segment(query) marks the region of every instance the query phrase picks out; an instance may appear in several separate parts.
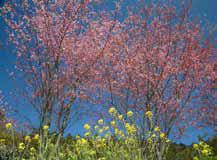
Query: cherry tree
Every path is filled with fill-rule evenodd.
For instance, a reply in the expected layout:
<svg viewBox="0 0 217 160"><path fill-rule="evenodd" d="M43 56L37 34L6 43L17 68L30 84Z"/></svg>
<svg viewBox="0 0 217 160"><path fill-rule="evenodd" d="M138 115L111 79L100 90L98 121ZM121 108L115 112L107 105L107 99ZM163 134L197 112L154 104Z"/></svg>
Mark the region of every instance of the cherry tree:
<svg viewBox="0 0 217 160"><path fill-rule="evenodd" d="M187 126L198 122L198 110L203 107L210 111L209 105L202 105L201 99L208 93L212 83L216 78L216 49L212 42L211 33L208 37L200 25L192 20L189 16L190 12L190 4L184 3L179 8L168 3L153 3L149 5L143 1L138 1L132 8L116 3L114 10L105 11L100 9L101 5L99 1L84 0L80 1L74 0L64 0L50 1L46 0L34 1L26 0L20 3L10 0L5 5L1 12L4 19L8 26L9 40L14 44L17 57L17 67L26 81L26 90L25 95L38 114L41 126L46 124L51 126L58 132L63 133L67 127L75 107L76 100L84 100L93 101L98 103L107 102L109 106L114 105L120 113L124 114L129 110L133 110L136 115L136 119L140 125L140 131L141 135L150 129L150 124L144 113L148 111L153 111L153 126L159 126L168 135L177 131L182 134ZM118 15L122 12L126 12L122 16Z"/></svg>
<svg viewBox="0 0 217 160"><path fill-rule="evenodd" d="M89 87L93 86L95 72L96 68L100 67L100 60L105 54L105 49L109 47L110 39L112 39L112 32L115 28L117 23L115 17L118 10L117 6L113 11L107 13L103 12L97 13L94 8L101 3L87 0L82 1L72 0L61 1L63 0L51 1L44 0L38 1L31 1L25 0L20 3L12 0L7 2L2 10L2 15L8 27L9 40L14 46L17 57L17 62L16 66L20 74L26 83L24 92L22 93L29 103L35 110L38 116L40 128L44 125L49 125L55 131L63 134L69 123L71 117L76 107L75 104L76 100L86 99L84 91Z"/></svg>
<svg viewBox="0 0 217 160"><path fill-rule="evenodd" d="M153 125L158 126L168 135L182 135L187 127L192 126L196 127L201 125L202 120L200 116L202 113L209 122L217 121L215 114L216 106L204 105L202 99L210 89L216 79L217 74L216 69L217 52L211 33L207 36L202 26L190 18L190 11L191 3L184 3L178 7L164 3L152 4L149 7L143 0L136 9L128 10L128 17L124 19L118 36L116 40L117 45L108 49L109 56L106 56L103 71L107 77L100 85L104 87L110 94L111 103L118 107L119 113L125 113L131 109L137 114L137 120L141 127L140 130L143 136L151 128L147 117L144 113L148 111L153 111ZM214 95L217 90L213 90L208 96Z"/></svg>

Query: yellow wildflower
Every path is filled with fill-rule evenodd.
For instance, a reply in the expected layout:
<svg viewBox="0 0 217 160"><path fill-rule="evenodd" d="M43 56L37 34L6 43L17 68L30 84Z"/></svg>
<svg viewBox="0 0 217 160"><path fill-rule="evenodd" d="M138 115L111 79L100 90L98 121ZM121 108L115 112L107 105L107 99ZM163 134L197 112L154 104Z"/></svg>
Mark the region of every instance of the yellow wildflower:
<svg viewBox="0 0 217 160"><path fill-rule="evenodd" d="M100 127L97 125L95 125L94 128L96 130Z"/></svg>
<svg viewBox="0 0 217 160"><path fill-rule="evenodd" d="M112 116L115 112L116 114L116 109L113 107L112 106L109 110L109 112Z"/></svg>
<svg viewBox="0 0 217 160"><path fill-rule="evenodd" d="M148 117L151 118L153 115L151 111L148 111L144 114Z"/></svg>
<svg viewBox="0 0 217 160"><path fill-rule="evenodd" d="M109 128L108 126L104 126L103 129L104 130L106 131L110 129Z"/></svg>
<svg viewBox="0 0 217 160"><path fill-rule="evenodd" d="M85 124L83 127L85 128L83 129L89 130L90 129L90 125L89 124Z"/></svg>
<svg viewBox="0 0 217 160"><path fill-rule="evenodd" d="M129 122L128 124L127 122L125 125L125 128L129 128L130 126Z"/></svg>
<svg viewBox="0 0 217 160"><path fill-rule="evenodd" d="M120 137L124 138L125 137L124 133L120 132L122 133L118 133L120 134Z"/></svg>
<svg viewBox="0 0 217 160"><path fill-rule="evenodd" d="M205 145L206 144L202 141L200 141L199 144L201 146Z"/></svg>
<svg viewBox="0 0 217 160"><path fill-rule="evenodd" d="M80 136L78 135L77 134L75 138L77 139L80 139Z"/></svg>
<svg viewBox="0 0 217 160"><path fill-rule="evenodd" d="M39 140L40 137L39 134L35 134L33 138L35 140Z"/></svg>
<svg viewBox="0 0 217 160"><path fill-rule="evenodd" d="M136 128L135 125L131 125L128 123L126 123L125 126L126 129L129 134L132 134L136 132Z"/></svg>
<svg viewBox="0 0 217 160"><path fill-rule="evenodd" d="M147 141L148 143L152 143L152 138L151 137L147 139Z"/></svg>
<svg viewBox="0 0 217 160"><path fill-rule="evenodd" d="M26 142L30 142L31 140L30 136L25 136L25 138L24 138Z"/></svg>
<svg viewBox="0 0 217 160"><path fill-rule="evenodd" d="M123 118L123 115L119 115L118 118L120 120L124 119Z"/></svg>
<svg viewBox="0 0 217 160"><path fill-rule="evenodd" d="M101 129L100 128L99 133L102 133L103 131L103 129Z"/></svg>
<svg viewBox="0 0 217 160"><path fill-rule="evenodd" d="M127 114L128 117L132 117L133 116L133 112L132 111L128 111Z"/></svg>
<svg viewBox="0 0 217 160"><path fill-rule="evenodd" d="M12 123L6 123L6 126L5 124L6 129L10 129L12 127Z"/></svg>
<svg viewBox="0 0 217 160"><path fill-rule="evenodd" d="M113 128L116 124L116 122L115 121L111 121L110 123L112 127L113 125Z"/></svg>
<svg viewBox="0 0 217 160"><path fill-rule="evenodd" d="M102 125L103 123L103 119L99 119L98 122L98 124Z"/></svg>
<svg viewBox="0 0 217 160"><path fill-rule="evenodd" d="M3 143L7 141L4 139L0 139L0 143Z"/></svg>
<svg viewBox="0 0 217 160"><path fill-rule="evenodd" d="M19 145L18 149L21 151L23 151L25 148L24 143L19 143Z"/></svg>
<svg viewBox="0 0 217 160"><path fill-rule="evenodd" d="M115 129L115 134L118 135L119 133L119 131L116 127Z"/></svg>
<svg viewBox="0 0 217 160"><path fill-rule="evenodd" d="M159 132L160 130L160 128L158 126L154 128L154 130L155 132Z"/></svg>
<svg viewBox="0 0 217 160"><path fill-rule="evenodd" d="M82 138L78 140L78 144L82 145L86 145L88 142L86 139Z"/></svg>
<svg viewBox="0 0 217 160"><path fill-rule="evenodd" d="M48 125L44 125L43 128L43 130L48 130L49 128L49 126Z"/></svg>
<svg viewBox="0 0 217 160"><path fill-rule="evenodd" d="M210 147L210 146L206 144L202 147L205 149L209 149Z"/></svg>
<svg viewBox="0 0 217 160"><path fill-rule="evenodd" d="M209 153L209 151L205 149L201 151L203 155L208 155Z"/></svg>
<svg viewBox="0 0 217 160"><path fill-rule="evenodd" d="M193 144L193 148L196 149L200 148L199 147L199 145L197 144Z"/></svg>
<svg viewBox="0 0 217 160"><path fill-rule="evenodd" d="M86 139L82 138L81 140L82 144L87 144L88 143Z"/></svg>
<svg viewBox="0 0 217 160"><path fill-rule="evenodd" d="M87 132L83 135L86 137L90 136L90 134L91 133Z"/></svg>
<svg viewBox="0 0 217 160"><path fill-rule="evenodd" d="M194 157L193 160L199 160L199 158L198 157Z"/></svg>
<svg viewBox="0 0 217 160"><path fill-rule="evenodd" d="M165 138L166 135L164 133L160 133L160 138L163 138L161 139Z"/></svg>
<svg viewBox="0 0 217 160"><path fill-rule="evenodd" d="M33 147L30 148L30 153L35 153L36 151L37 150Z"/></svg>
<svg viewBox="0 0 217 160"><path fill-rule="evenodd" d="M150 136L152 137L150 138L156 138L156 135L154 134Z"/></svg>

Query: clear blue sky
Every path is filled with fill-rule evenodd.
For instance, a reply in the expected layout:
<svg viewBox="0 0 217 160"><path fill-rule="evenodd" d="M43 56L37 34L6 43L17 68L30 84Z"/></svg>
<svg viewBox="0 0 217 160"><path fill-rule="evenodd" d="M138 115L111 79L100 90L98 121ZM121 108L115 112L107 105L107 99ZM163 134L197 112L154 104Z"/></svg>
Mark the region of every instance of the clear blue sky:
<svg viewBox="0 0 217 160"><path fill-rule="evenodd" d="M13 82L9 77L9 73L14 71L15 58L16 57L9 52L11 52L11 48L5 48L4 45L2 49L2 44L6 43L7 41L6 37L7 37L4 31L4 24L0 16L0 68L0 90L2 90L5 96L5 98L11 106L15 106L16 105L13 100L13 98L8 94L13 91L14 87L13 86ZM211 24L213 25L217 25L217 0L193 0L192 12L191 13L194 18L196 17L200 17L204 22L207 21ZM194 141L196 141L196 132L189 128L189 132L188 130L189 135L181 140L181 142L188 144L189 144ZM73 132L77 133L81 131L82 129L78 126L82 126L81 125L80 123L76 128L78 129ZM133 0L126 0L125 3L128 4L133 4ZM0 0L0 6L3 6L4 2L4 0Z"/></svg>

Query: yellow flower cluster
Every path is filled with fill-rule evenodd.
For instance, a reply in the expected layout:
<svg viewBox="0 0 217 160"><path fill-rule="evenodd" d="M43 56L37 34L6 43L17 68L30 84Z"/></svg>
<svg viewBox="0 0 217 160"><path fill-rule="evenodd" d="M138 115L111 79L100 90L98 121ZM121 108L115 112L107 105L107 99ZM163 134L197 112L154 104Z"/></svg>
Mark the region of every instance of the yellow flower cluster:
<svg viewBox="0 0 217 160"><path fill-rule="evenodd" d="M99 119L98 122L99 125L102 125L103 123L103 119Z"/></svg>
<svg viewBox="0 0 217 160"><path fill-rule="evenodd" d="M136 128L134 124L130 125L131 124L127 123L125 125L126 130L128 134L134 134L136 132Z"/></svg>
<svg viewBox="0 0 217 160"><path fill-rule="evenodd" d="M6 123L5 125L6 129L11 129L12 125L12 123Z"/></svg>
<svg viewBox="0 0 217 160"><path fill-rule="evenodd" d="M103 133L103 129L99 129L99 133Z"/></svg>
<svg viewBox="0 0 217 160"><path fill-rule="evenodd" d="M195 149L199 149L199 145L197 144L193 144L193 148Z"/></svg>
<svg viewBox="0 0 217 160"><path fill-rule="evenodd" d="M135 143L136 143L134 138L129 138L125 139L125 144L127 145L131 145Z"/></svg>
<svg viewBox="0 0 217 160"><path fill-rule="evenodd" d="M80 139L80 136L78 135L77 134L75 138L77 139Z"/></svg>
<svg viewBox="0 0 217 160"><path fill-rule="evenodd" d="M33 140L38 141L40 138L39 134L35 134L33 138Z"/></svg>
<svg viewBox="0 0 217 160"><path fill-rule="evenodd" d="M89 137L90 136L90 132L88 132L84 133L85 138L86 137Z"/></svg>
<svg viewBox="0 0 217 160"><path fill-rule="evenodd" d="M84 129L89 130L90 129L90 125L89 124L85 124L83 127Z"/></svg>
<svg viewBox="0 0 217 160"><path fill-rule="evenodd" d="M117 112L115 108L113 107L111 107L108 112L112 115L113 115Z"/></svg>
<svg viewBox="0 0 217 160"><path fill-rule="evenodd" d="M97 125L95 125L94 128L96 130L100 127Z"/></svg>
<svg viewBox="0 0 217 160"><path fill-rule="evenodd" d="M88 143L88 141L86 139L82 138L80 139L78 139L77 143L81 145L87 145Z"/></svg>
<svg viewBox="0 0 217 160"><path fill-rule="evenodd" d="M123 115L119 114L119 116L117 113L117 109L116 111L115 107L111 107L108 111L110 115L115 116L117 116L117 117L119 120L123 120ZM127 114L128 117L132 117L133 113L132 111L128 111Z"/></svg>
<svg viewBox="0 0 217 160"><path fill-rule="evenodd" d="M201 155L206 156L210 155L212 152L212 151L211 147L204 142L201 141L199 144L193 144L193 148L201 153ZM197 158L196 156L195 159Z"/></svg>
<svg viewBox="0 0 217 160"><path fill-rule="evenodd" d="M165 133L160 133L160 138L163 139L166 137Z"/></svg>
<svg viewBox="0 0 217 160"><path fill-rule="evenodd" d="M193 160L199 160L199 158L198 157L194 157Z"/></svg>
<svg viewBox="0 0 217 160"><path fill-rule="evenodd" d="M149 133L150 135L148 139L147 138L148 143L152 143L155 138L161 138L159 139L163 140L167 143L171 142L170 141L170 140L166 138L166 134L162 132L160 132L159 128L158 130L159 126L157 129L155 127L156 131L154 132L159 132L155 134L151 134L151 132Z"/></svg>
<svg viewBox="0 0 217 160"><path fill-rule="evenodd" d="M153 115L151 111L148 111L144 114L149 118L151 118Z"/></svg>
<svg viewBox="0 0 217 160"><path fill-rule="evenodd" d="M137 124L132 117L135 113L131 111L127 112L123 119L123 115L117 113L116 109L113 107L111 107L108 112L110 113L111 117L111 121L100 119L96 122L96 125L92 127L90 124L86 123L82 126L86 131L84 134L84 138L77 135L75 140L66 140L71 144L57 149L59 150L57 157L61 159L67 159L67 155L73 155L72 159L99 159L103 160L110 159L110 155L115 154L115 156L120 156L116 159L121 159L122 156L127 156L123 158L129 159L129 156L133 151L135 156L134 158L138 160L142 160L135 157L138 155L142 155L143 151L138 148L141 144L141 142L138 138L136 133L140 131L139 128L137 130ZM41 150L45 150L45 152L49 152L52 150L56 151L56 146L59 147L54 141L55 137L53 139L52 134L48 133L49 127L47 124L42 127L43 132L39 133L43 135L36 134L31 137L28 135L24 137L24 142L19 144L17 150L22 154L28 155L28 157L35 159L41 154ZM149 144L147 147L148 151L150 147L150 152L152 152L151 149L159 142L165 145L165 147L170 146L166 143L170 141L166 137L165 133L161 132L160 127L156 126L155 129L152 125L150 130L145 136ZM146 112L146 116L152 117L152 113L150 111ZM205 148L200 154L208 154ZM8 129L12 127L12 123L7 126ZM116 154L117 149L122 151ZM118 155L122 152L124 155ZM149 121L153 121L150 117ZM43 147L49 148L47 149Z"/></svg>
<svg viewBox="0 0 217 160"><path fill-rule="evenodd" d="M120 130L118 129L116 127L114 131L115 135L122 137L124 137L124 133Z"/></svg>
<svg viewBox="0 0 217 160"><path fill-rule="evenodd" d="M25 144L23 143L19 143L18 149L20 150L18 151L23 151L25 148Z"/></svg>
<svg viewBox="0 0 217 160"><path fill-rule="evenodd" d="M206 149L204 149L200 152L204 155L208 155L209 153L210 152Z"/></svg>
<svg viewBox="0 0 217 160"><path fill-rule="evenodd" d="M36 153L36 149L33 147L31 147L30 150L30 155L32 155L32 156Z"/></svg>
<svg viewBox="0 0 217 160"><path fill-rule="evenodd" d="M118 119L121 120L123 120L123 115L118 115Z"/></svg>
<svg viewBox="0 0 217 160"><path fill-rule="evenodd" d="M98 136L97 138L96 136L96 139L94 143L97 148L101 148L106 146L106 139L104 138L102 138Z"/></svg>
<svg viewBox="0 0 217 160"><path fill-rule="evenodd" d="M49 128L49 126L48 125L44 125L43 128L43 130L47 131Z"/></svg>
<svg viewBox="0 0 217 160"><path fill-rule="evenodd" d="M7 141L4 139L0 139L0 143L5 143Z"/></svg>
<svg viewBox="0 0 217 160"><path fill-rule="evenodd" d="M24 138L26 142L31 142L31 140L30 136L25 136L25 138Z"/></svg>
<svg viewBox="0 0 217 160"><path fill-rule="evenodd" d="M151 144L153 140L152 139L151 137L147 139L147 142Z"/></svg>
<svg viewBox="0 0 217 160"><path fill-rule="evenodd" d="M109 126L104 126L103 129L104 131L108 131L109 130Z"/></svg>
<svg viewBox="0 0 217 160"><path fill-rule="evenodd" d="M153 134L152 133L151 138L156 138L156 136L157 135Z"/></svg>
<svg viewBox="0 0 217 160"><path fill-rule="evenodd" d="M31 147L30 150L32 152L36 152L36 149L33 147Z"/></svg>
<svg viewBox="0 0 217 160"><path fill-rule="evenodd" d="M127 114L128 117L132 117L133 116L133 112L132 111L128 111Z"/></svg>
<svg viewBox="0 0 217 160"><path fill-rule="evenodd" d="M110 122L110 125L114 127L116 126L116 122L114 120Z"/></svg>
<svg viewBox="0 0 217 160"><path fill-rule="evenodd" d="M160 130L160 128L158 126L154 128L154 130L155 132L159 132Z"/></svg>

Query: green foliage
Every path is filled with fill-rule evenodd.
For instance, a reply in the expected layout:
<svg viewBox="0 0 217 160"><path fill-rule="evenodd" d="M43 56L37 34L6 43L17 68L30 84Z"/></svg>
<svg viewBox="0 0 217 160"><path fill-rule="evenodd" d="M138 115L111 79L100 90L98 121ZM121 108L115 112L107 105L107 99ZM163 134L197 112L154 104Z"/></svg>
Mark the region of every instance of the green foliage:
<svg viewBox="0 0 217 160"><path fill-rule="evenodd" d="M175 160L173 159L180 160L189 160L189 158L192 158L192 148L188 146L175 144L171 144L168 151L167 156L167 160Z"/></svg>
<svg viewBox="0 0 217 160"><path fill-rule="evenodd" d="M21 140L21 139L20 135L13 130L8 130L2 126L0 128L1 128L0 135L0 159L5 160L12 160L13 155L14 156L18 156L16 148L15 149L16 144L18 144Z"/></svg>
<svg viewBox="0 0 217 160"><path fill-rule="evenodd" d="M200 148L197 148L201 150L195 150L194 145L190 146L187 146L183 144L171 144L167 153L167 160L187 160L191 159L193 160L194 157L196 157L200 160L216 160L217 158L217 151L216 153L217 146L216 148L217 142L217 136L216 136L214 137L213 137L206 142L205 142L201 140L199 144L196 145L200 146ZM208 149L210 152L211 153L206 156L201 153L204 148L203 146L209 147L208 148Z"/></svg>
<svg viewBox="0 0 217 160"><path fill-rule="evenodd" d="M132 119L133 113L129 112L127 114L129 121L123 119L114 109L110 109L109 112L112 116L112 120L107 124L102 119L98 120L98 124L92 127L88 124L83 125L86 132L83 137L79 136L74 137L70 136L63 138L61 134L51 133L49 131L49 126L43 126L43 131L39 134L29 135L22 137L14 131L12 124L8 123L5 125L4 132L0 132L0 159L3 160L68 160L175 160L217 160L216 151L216 137L206 143L202 141L198 144L194 144L191 146L180 145L171 143L169 139L167 139L165 134L162 132L158 126L152 127L150 131L144 136L144 140L138 139L137 132L138 128ZM148 113L149 118L151 126L152 126L152 114Z"/></svg>

